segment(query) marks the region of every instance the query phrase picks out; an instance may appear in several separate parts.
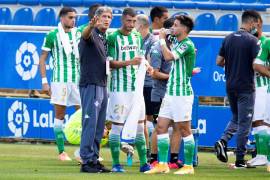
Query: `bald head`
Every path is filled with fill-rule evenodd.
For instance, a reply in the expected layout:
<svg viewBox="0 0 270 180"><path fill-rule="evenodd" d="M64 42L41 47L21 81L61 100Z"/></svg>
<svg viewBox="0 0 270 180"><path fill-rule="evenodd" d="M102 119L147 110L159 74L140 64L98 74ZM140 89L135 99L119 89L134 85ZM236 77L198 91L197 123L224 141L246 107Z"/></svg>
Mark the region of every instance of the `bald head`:
<svg viewBox="0 0 270 180"><path fill-rule="evenodd" d="M136 16L138 25L139 25L145 28L149 28L150 25L148 16L143 14L138 15Z"/></svg>

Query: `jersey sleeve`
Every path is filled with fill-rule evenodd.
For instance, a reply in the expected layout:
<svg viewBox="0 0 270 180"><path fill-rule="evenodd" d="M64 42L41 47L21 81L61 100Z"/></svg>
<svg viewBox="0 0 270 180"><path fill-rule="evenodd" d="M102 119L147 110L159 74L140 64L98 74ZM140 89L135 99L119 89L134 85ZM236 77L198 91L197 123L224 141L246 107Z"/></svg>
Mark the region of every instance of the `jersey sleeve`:
<svg viewBox="0 0 270 180"><path fill-rule="evenodd" d="M153 47L150 51L151 65L154 69L160 69L161 67L162 59L162 55L160 51L155 47L157 46Z"/></svg>
<svg viewBox="0 0 270 180"><path fill-rule="evenodd" d="M186 43L184 43L182 44L176 48L172 50L172 53L174 57L174 60L177 60L184 56L188 53L192 51L193 49L194 51L194 46L193 48L190 44Z"/></svg>
<svg viewBox="0 0 270 180"><path fill-rule="evenodd" d="M270 50L269 52L270 46L269 48L270 44L270 39L266 39L268 40L265 40L265 42L261 44L259 52L254 62L254 63L264 65L267 63L269 55L270 55Z"/></svg>
<svg viewBox="0 0 270 180"><path fill-rule="evenodd" d="M114 37L115 37L113 32L111 35L110 33L107 37L108 51L108 56L109 60L115 60L116 58L116 52L115 41L116 41Z"/></svg>
<svg viewBox="0 0 270 180"><path fill-rule="evenodd" d="M54 45L54 34L53 32L49 32L44 39L43 45L42 46L42 50L47 51L51 51Z"/></svg>

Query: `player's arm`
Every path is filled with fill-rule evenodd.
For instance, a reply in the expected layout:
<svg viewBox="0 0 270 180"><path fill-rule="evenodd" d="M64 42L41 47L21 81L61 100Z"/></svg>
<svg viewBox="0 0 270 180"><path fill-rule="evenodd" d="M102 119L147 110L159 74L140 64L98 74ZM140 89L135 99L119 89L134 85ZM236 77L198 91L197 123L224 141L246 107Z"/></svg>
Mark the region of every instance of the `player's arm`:
<svg viewBox="0 0 270 180"><path fill-rule="evenodd" d="M107 38L108 48L108 57L110 61L110 68L116 69L126 67L132 65L137 65L141 63L142 58L138 57L134 57L134 59L123 61L118 61L118 59L116 59L118 53L115 46L116 46L116 36L115 38L114 34L110 34Z"/></svg>
<svg viewBox="0 0 270 180"><path fill-rule="evenodd" d="M270 78L270 72L268 68L268 67L265 66L266 62L264 62L268 59L269 55L269 49L268 51L269 45L269 40L266 40L265 44L262 44L261 48L260 49L258 45L255 41L255 43L253 43L252 54L254 58L255 56L253 63L253 67L254 71L258 72L260 75L265 76L269 78Z"/></svg>
<svg viewBox="0 0 270 180"><path fill-rule="evenodd" d="M257 58L254 59L253 63L253 67L254 71L258 72L260 75L265 76L269 78L270 78L270 74L269 67L265 66L265 62L264 60L268 58L268 48L267 50L268 46L267 48L263 47L259 52Z"/></svg>
<svg viewBox="0 0 270 180"><path fill-rule="evenodd" d="M254 71L258 72L259 73L263 76L265 76L269 78L270 78L270 72L267 67L261 64L257 64L256 61L256 59L254 63L253 62L253 67Z"/></svg>
<svg viewBox="0 0 270 180"><path fill-rule="evenodd" d="M151 78L162 80L168 80L169 78L169 74L167 74L162 72L161 73L159 69L153 69L153 72L151 76L153 77Z"/></svg>
<svg viewBox="0 0 270 180"><path fill-rule="evenodd" d="M46 73L46 59L48 58L49 52L44 50L42 50L42 51L39 62L40 70L40 72L42 80L42 89L46 94L50 95L50 89L47 78Z"/></svg>
<svg viewBox="0 0 270 180"><path fill-rule="evenodd" d="M166 37L166 32L164 28L162 28L159 33L160 43L162 51L162 55L163 54L165 60L168 61L175 60L175 58L173 54L167 46L166 43L165 39Z"/></svg>
<svg viewBox="0 0 270 180"><path fill-rule="evenodd" d="M169 78L169 74L164 73L160 71L161 66L162 62L162 55L160 51L154 47L150 51L150 57L151 61L150 61L153 68L152 73L150 75L152 78L162 80L168 80Z"/></svg>
<svg viewBox="0 0 270 180"><path fill-rule="evenodd" d="M91 40L92 33L92 29L93 30L96 25L97 27L98 20L97 22L97 17L95 17L97 16L93 17L88 25L84 30L82 34L82 38L85 40Z"/></svg>
<svg viewBox="0 0 270 180"><path fill-rule="evenodd" d="M142 59L141 57L135 57L131 60L123 61L111 60L110 63L110 67L115 69L120 68L121 68L132 65L139 65L141 63Z"/></svg>
<svg viewBox="0 0 270 180"><path fill-rule="evenodd" d="M47 58L48 58L49 53L50 52L43 50L42 51L39 62L40 69L40 73L42 78L46 78L46 63L45 63Z"/></svg>
<svg viewBox="0 0 270 180"><path fill-rule="evenodd" d="M46 72L46 61L48 57L50 52L54 45L53 40L53 33L49 32L51 33L48 33L44 40L44 42L42 46L42 52L40 57L39 64L40 72L42 80L42 89L46 94L50 95L50 87L47 79Z"/></svg>
<svg viewBox="0 0 270 180"><path fill-rule="evenodd" d="M225 40L223 40L222 45L219 51L219 54L216 59L216 65L222 67L226 66L225 65L225 57L224 59L225 53L225 49L224 44L225 46Z"/></svg>
<svg viewBox="0 0 270 180"><path fill-rule="evenodd" d="M219 55L218 54L216 61L216 65L221 66L219 67L224 67L225 65L225 58Z"/></svg>

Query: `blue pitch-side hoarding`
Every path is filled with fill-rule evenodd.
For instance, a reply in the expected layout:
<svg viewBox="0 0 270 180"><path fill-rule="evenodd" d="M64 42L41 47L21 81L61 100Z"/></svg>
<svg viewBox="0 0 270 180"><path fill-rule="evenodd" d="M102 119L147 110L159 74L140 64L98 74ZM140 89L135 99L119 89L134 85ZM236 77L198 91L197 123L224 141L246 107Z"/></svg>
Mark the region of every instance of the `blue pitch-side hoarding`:
<svg viewBox="0 0 270 180"><path fill-rule="evenodd" d="M1 44L0 53L1 55L0 60L1 62L0 71L3 77L4 78L0 78L0 88L5 88L28 89L41 89L41 79L39 71L39 59L41 51L41 48L45 34L46 33L35 33L13 32L0 32L0 40ZM50 79L50 69L53 67L51 57L47 61L47 74Z"/></svg>
<svg viewBox="0 0 270 180"><path fill-rule="evenodd" d="M1 109L0 114L0 137L17 137L28 138L49 139L54 139L53 129L54 119L54 115L53 106L49 104L49 100L43 99L36 99L14 98L0 98L0 105ZM208 146L213 146L213 143L219 138L231 115L228 107L224 107L198 106L198 123L194 123L194 128L198 127L200 134L199 145ZM65 121L69 120L70 115L74 112L74 108L68 108L67 114L65 117ZM222 114L222 116L218 116L217 114Z"/></svg>
<svg viewBox="0 0 270 180"><path fill-rule="evenodd" d="M54 139L53 129L54 123L54 115L53 106L49 104L49 100L45 99L36 99L14 98L0 98L0 105L1 109L0 114L0 137L18 137L27 138L50 139ZM68 108L67 113L65 117L65 121L69 120L70 115L76 110L72 108Z"/></svg>
<svg viewBox="0 0 270 180"><path fill-rule="evenodd" d="M0 38L1 46L0 50L1 58L0 57L1 62L0 71L4 78L0 78L0 88L32 89L41 89L41 80L38 66L41 49L45 33L34 33L12 32L0 32ZM222 68L216 66L215 60L223 38L192 37L193 40L197 49L196 67L197 66L202 68L202 72L193 77L192 82L194 88L195 94L202 96L225 96L224 71ZM53 68L52 58L47 61L47 73L50 77L52 66Z"/></svg>

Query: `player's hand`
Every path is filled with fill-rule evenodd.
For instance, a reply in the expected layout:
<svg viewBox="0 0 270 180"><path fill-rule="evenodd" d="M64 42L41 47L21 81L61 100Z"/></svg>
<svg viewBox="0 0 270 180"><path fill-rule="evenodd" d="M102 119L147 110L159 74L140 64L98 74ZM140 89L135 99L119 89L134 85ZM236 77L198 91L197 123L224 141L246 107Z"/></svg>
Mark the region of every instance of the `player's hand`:
<svg viewBox="0 0 270 180"><path fill-rule="evenodd" d="M101 24L100 21L99 21L97 16L94 16L91 20L89 24L90 28L93 28L99 26Z"/></svg>
<svg viewBox="0 0 270 180"><path fill-rule="evenodd" d="M152 77L154 73L154 68L153 67L149 65L148 67L147 65L147 73Z"/></svg>
<svg viewBox="0 0 270 180"><path fill-rule="evenodd" d="M166 39L166 29L165 28L161 28L159 32L159 39Z"/></svg>
<svg viewBox="0 0 270 180"><path fill-rule="evenodd" d="M130 64L133 65L137 65L141 64L142 58L140 57L134 57L134 59L130 61Z"/></svg>
<svg viewBox="0 0 270 180"><path fill-rule="evenodd" d="M201 68L199 67L195 67L194 69L193 67L192 74L193 75L195 75L201 72Z"/></svg>
<svg viewBox="0 0 270 180"><path fill-rule="evenodd" d="M51 92L50 87L48 83L44 83L46 84L42 84L42 88L43 92L50 96L51 96Z"/></svg>

